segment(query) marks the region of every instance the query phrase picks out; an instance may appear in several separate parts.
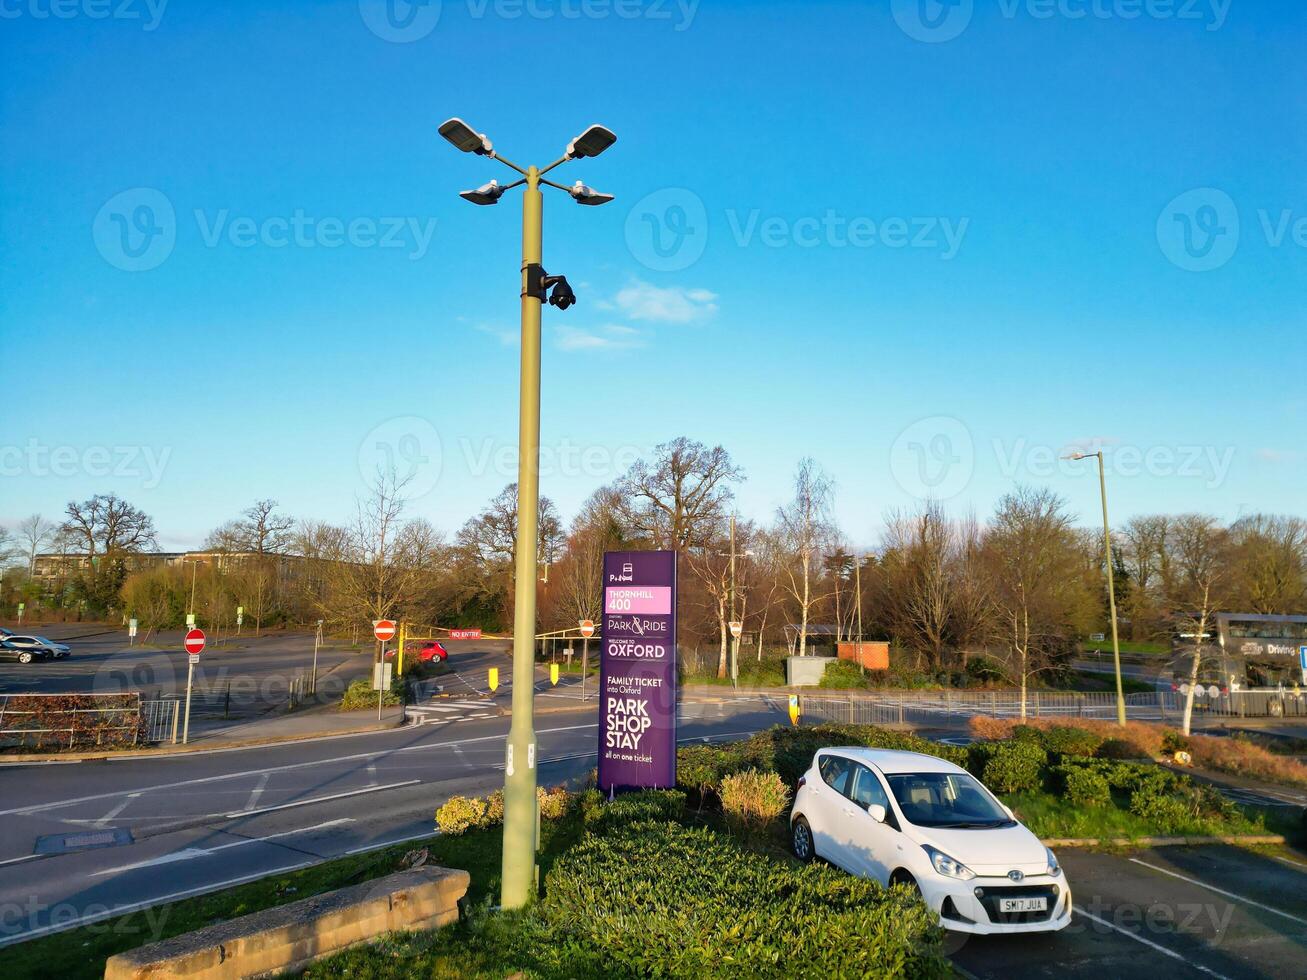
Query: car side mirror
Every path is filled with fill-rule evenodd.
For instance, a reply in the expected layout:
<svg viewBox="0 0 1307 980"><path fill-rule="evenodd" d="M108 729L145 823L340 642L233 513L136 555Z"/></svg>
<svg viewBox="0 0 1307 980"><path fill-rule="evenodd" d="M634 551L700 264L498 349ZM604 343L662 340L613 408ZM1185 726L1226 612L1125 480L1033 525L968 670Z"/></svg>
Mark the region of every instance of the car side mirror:
<svg viewBox="0 0 1307 980"><path fill-rule="evenodd" d="M872 819L878 823L885 823L887 816L887 812L885 807L880 804L871 804L867 810Z"/></svg>

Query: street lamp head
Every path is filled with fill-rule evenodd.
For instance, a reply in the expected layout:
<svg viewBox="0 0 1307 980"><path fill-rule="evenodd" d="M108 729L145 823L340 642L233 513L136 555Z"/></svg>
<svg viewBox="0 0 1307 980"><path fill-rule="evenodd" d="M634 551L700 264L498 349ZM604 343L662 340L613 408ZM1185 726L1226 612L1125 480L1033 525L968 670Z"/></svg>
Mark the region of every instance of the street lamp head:
<svg viewBox="0 0 1307 980"><path fill-rule="evenodd" d="M500 185L495 179L475 189L460 192L460 197L472 203L479 205L492 205L497 204L507 188Z"/></svg>
<svg viewBox="0 0 1307 980"><path fill-rule="evenodd" d="M605 127L598 125L592 125L582 134L574 139L568 146L566 155L568 159L575 159L589 157L597 157L617 141L617 137L613 132Z"/></svg>
<svg viewBox="0 0 1307 980"><path fill-rule="evenodd" d="M597 191L578 180L570 190L571 195L577 203L590 206L599 206L612 202L616 196Z"/></svg>
<svg viewBox="0 0 1307 980"><path fill-rule="evenodd" d="M468 124L458 117L454 117L441 124L438 131L444 138L461 151L475 153L479 155L491 155L493 151L493 145L486 135L476 133Z"/></svg>
<svg viewBox="0 0 1307 980"><path fill-rule="evenodd" d="M1062 458L1066 460L1079 461L1089 458L1093 458L1101 456L1101 452L1090 453L1078 451Z"/></svg>

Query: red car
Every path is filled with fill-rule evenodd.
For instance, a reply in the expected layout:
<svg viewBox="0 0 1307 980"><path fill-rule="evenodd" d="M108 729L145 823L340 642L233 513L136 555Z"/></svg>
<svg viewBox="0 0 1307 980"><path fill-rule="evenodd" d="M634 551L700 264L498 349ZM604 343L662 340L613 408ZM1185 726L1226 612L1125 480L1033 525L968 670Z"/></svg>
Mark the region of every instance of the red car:
<svg viewBox="0 0 1307 980"><path fill-rule="evenodd" d="M448 651L438 641L428 641L422 643L418 650L417 656L419 662L446 661L448 657ZM389 648L385 654L387 659L394 659L396 652L395 648Z"/></svg>

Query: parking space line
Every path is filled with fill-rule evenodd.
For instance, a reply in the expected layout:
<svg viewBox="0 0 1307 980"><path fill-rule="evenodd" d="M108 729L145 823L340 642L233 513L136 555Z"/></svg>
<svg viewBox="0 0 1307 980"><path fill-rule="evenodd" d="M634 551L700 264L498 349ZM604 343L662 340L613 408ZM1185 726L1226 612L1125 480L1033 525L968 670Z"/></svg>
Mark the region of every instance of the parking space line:
<svg viewBox="0 0 1307 980"><path fill-rule="evenodd" d="M1302 918L1237 894L1206 883L1200 880L1183 875L1162 867L1151 864L1135 858L1128 858L1131 862L1198 886L1226 897L1263 910L1303 925L1307 925L1307 919Z"/></svg>
<svg viewBox="0 0 1307 980"><path fill-rule="evenodd" d="M1073 906L1075 912L1115 932L1150 948L1170 958L1181 962L1193 969L1221 980L1231 980L1222 974L1216 972L1203 965L1193 962L1183 955L1142 936L1116 925L1086 911L1079 906Z"/></svg>

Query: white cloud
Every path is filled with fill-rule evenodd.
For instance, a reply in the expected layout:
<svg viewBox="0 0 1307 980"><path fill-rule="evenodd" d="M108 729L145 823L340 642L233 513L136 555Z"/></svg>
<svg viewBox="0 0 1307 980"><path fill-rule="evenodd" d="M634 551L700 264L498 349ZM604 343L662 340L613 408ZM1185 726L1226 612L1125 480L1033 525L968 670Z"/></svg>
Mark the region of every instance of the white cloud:
<svg viewBox="0 0 1307 980"><path fill-rule="evenodd" d="M520 343L520 328L509 328L491 324L478 324L475 329L496 339L502 347L517 347Z"/></svg>
<svg viewBox="0 0 1307 980"><path fill-rule="evenodd" d="M615 296L616 307L632 320L673 323L687 323L706 318L717 311L716 294L703 288L687 289L676 287L660 288L640 280L634 280Z"/></svg>
<svg viewBox="0 0 1307 980"><path fill-rule="evenodd" d="M629 327L618 325L607 325L594 331L568 326L558 326L553 328L556 345L560 349L566 351L605 351L624 350L644 346L639 331Z"/></svg>

